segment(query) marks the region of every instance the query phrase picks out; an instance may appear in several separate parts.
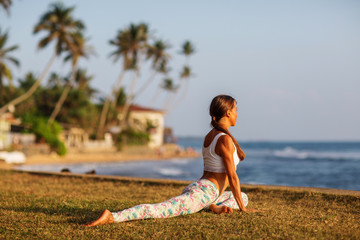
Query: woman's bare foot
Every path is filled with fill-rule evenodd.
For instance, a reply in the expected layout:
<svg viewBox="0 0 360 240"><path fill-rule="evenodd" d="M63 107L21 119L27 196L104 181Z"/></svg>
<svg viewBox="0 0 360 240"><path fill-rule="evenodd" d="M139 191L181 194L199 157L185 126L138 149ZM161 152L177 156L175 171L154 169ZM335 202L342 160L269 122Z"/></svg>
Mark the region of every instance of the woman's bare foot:
<svg viewBox="0 0 360 240"><path fill-rule="evenodd" d="M233 212L232 208L225 206L218 206L214 204L213 203L210 207L210 210L215 213L218 214L227 213L231 213Z"/></svg>
<svg viewBox="0 0 360 240"><path fill-rule="evenodd" d="M85 224L85 226L91 227L94 226L105 224L112 223L114 222L112 214L109 210L106 209L98 219L90 223Z"/></svg>

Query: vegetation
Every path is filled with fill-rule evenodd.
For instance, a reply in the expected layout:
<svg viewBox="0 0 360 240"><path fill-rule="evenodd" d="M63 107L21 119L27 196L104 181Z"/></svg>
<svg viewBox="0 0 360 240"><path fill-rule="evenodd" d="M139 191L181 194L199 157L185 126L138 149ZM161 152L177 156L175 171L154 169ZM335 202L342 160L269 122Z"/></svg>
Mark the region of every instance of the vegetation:
<svg viewBox="0 0 360 240"><path fill-rule="evenodd" d="M56 122L50 123L52 124L47 124L47 119L42 117L38 117L30 114L26 114L23 118L23 122L25 125L29 125L31 126L31 130L36 136L39 142L44 141L48 143L49 143L50 147L54 150L60 155L65 155L66 153L66 148L63 142L60 141L59 136L59 135L62 131L62 127Z"/></svg>
<svg viewBox="0 0 360 240"><path fill-rule="evenodd" d="M6 93L5 89L4 88L5 83L5 79L7 79L10 90L12 90L13 86L12 81L13 79L11 71L9 65L9 63L19 66L20 64L19 60L18 60L8 54L12 52L17 49L18 49L18 46L16 45L9 47L4 47L7 43L8 37L9 37L7 32L3 33L1 27L0 30L0 95L5 95Z"/></svg>
<svg viewBox="0 0 360 240"><path fill-rule="evenodd" d="M261 213L247 213L236 211L227 215L216 215L210 212L204 211L194 214L167 219L154 219L134 221L88 228L81 225L97 218L104 209L109 209L113 211L124 209L142 203L154 203L163 201L180 193L185 186L186 182L167 181L163 180L153 181L137 180L137 181L106 179L88 177L54 176L45 176L1 170L0 175L0 215L0 239L103 239L147 239L151 238L158 239L359 239L360 233L360 205L359 196L326 194L322 193L303 191L273 189L264 187L243 187L242 190L248 194L250 200L249 207L263 210Z"/></svg>
<svg viewBox="0 0 360 240"><path fill-rule="evenodd" d="M74 8L66 8L62 3L58 2L50 5L50 10L44 14L34 28L34 34L38 33L41 31L45 31L48 35L40 40L38 47L40 49L48 46L50 42L55 41L55 51L53 55L46 66L42 74L26 92L18 97L12 100L0 108L0 115L6 111L10 107L15 106L29 98L36 90L39 86L41 82L45 77L56 57L61 55L65 51L74 51L76 47L76 40L75 38L76 34L84 28L84 26L82 22L72 18L71 14Z"/></svg>
<svg viewBox="0 0 360 240"><path fill-rule="evenodd" d="M174 98L176 90L181 87L181 83L177 84L168 76L170 69L168 65L171 57L168 51L170 44L153 36L147 23L131 24L124 28L119 30L114 38L108 42L115 48L110 57L116 61L121 60L119 77L115 82L113 90L106 97L97 95L97 90L91 88L89 83L93 76L86 76L86 69L79 66L79 58L86 58L94 52L94 48L88 46L87 40L84 36L85 24L74 16L74 7L67 7L61 2L56 2L49 5L48 9L40 18L33 30L34 34L43 33L42 37L38 43L38 48L43 49L50 45L55 46L53 54L39 77L30 72L18 81L18 86L13 85L11 65L19 66L20 61L9 55L18 48L17 44L6 48L8 32L3 33L0 27L0 116L7 111L13 112L17 117L24 118L27 113L31 114L35 119L39 118L47 120L48 129L56 121L64 125L84 128L92 136L102 139L105 132L114 126L118 126L125 138L132 144L136 141L141 144L147 142L148 133L139 133L132 130L127 122L128 110L134 99L152 86L159 87L168 92L169 96L166 102L168 107L170 98ZM191 42L187 41L183 44L181 53L186 56L186 64L178 79L184 79L190 77L189 56L195 52ZM71 72L66 74L53 72L48 76L53 63L58 59L71 63ZM151 67L152 73L144 79L139 87L137 87L143 67L146 63ZM12 1L0 1L1 6L9 13ZM124 89L124 80L127 75L130 79L130 85L129 89ZM164 78L163 83L154 83L154 79L159 75ZM33 122L27 126L31 129L35 126ZM47 84L41 83L47 78ZM51 139L43 137L47 142Z"/></svg>

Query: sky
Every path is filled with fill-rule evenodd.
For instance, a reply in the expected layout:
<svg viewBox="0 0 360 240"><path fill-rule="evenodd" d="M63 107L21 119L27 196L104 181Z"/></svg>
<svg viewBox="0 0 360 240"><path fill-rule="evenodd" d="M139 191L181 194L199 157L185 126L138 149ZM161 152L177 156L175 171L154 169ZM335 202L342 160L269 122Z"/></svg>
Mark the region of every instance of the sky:
<svg viewBox="0 0 360 240"><path fill-rule="evenodd" d="M194 73L188 81L188 87L183 83L174 99L156 90L162 78L158 75L153 85L134 101L138 104L159 109L170 107L165 117L166 125L173 128L175 136L204 136L210 129L209 105L213 97L219 94L227 94L233 96L237 101L239 115L237 125L229 130L241 141L335 141L360 140L360 1L352 0L304 0L242 1L238 0L220 1L207 0L159 1L124 1L114 0L100 1L90 0L86 1L66 0L64 6L75 6L74 18L82 20L86 26L85 33L97 54L89 59L80 61L80 66L87 69L89 74L94 75L92 86L98 89L104 96L110 92L120 73L120 62L115 63L108 55L115 49L108 42L115 37L117 32L133 23L145 22L149 24L152 35L171 44L170 53L172 57L170 64L172 71L168 76L179 82L179 74L185 62L184 56L179 53L181 44L188 39L194 44L196 52L190 59L190 66ZM33 28L53 1L24 1L14 0L9 16L0 8L0 25L3 30L8 30L10 36L7 46L18 44L21 48L12 54L21 61L21 68L11 67L15 79L22 78L29 71L40 74L54 51L52 46L40 50L36 47L43 34L32 35ZM51 70L66 76L70 70L69 66L58 59ZM149 66L145 62L136 88L140 88L150 75ZM127 88L132 76L127 76L124 84Z"/></svg>

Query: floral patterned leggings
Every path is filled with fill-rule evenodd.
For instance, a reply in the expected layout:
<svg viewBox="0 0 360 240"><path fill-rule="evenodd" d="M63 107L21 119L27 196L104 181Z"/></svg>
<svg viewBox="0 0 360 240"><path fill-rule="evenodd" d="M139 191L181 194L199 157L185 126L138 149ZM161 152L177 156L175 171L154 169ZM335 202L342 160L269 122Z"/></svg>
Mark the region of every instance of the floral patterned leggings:
<svg viewBox="0 0 360 240"><path fill-rule="evenodd" d="M215 204L219 206L227 206L231 208L237 209L239 208L233 196L231 191L226 191L218 198L219 192L215 185L210 181L206 179L202 179L190 184L183 190L182 194L161 203L153 204L142 204L117 212L112 212L114 222L120 222L140 219L155 218L165 218L178 216L197 212L205 208L208 208L211 204ZM248 202L248 198L245 193L241 193L244 204L246 206Z"/></svg>

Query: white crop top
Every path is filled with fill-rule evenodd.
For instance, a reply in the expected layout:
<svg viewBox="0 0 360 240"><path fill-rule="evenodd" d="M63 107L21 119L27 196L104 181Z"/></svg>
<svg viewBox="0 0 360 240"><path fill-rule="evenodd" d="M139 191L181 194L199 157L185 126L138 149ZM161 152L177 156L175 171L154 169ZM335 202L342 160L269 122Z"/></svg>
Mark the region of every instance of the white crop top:
<svg viewBox="0 0 360 240"><path fill-rule="evenodd" d="M219 173L225 173L226 171L222 158L215 152L215 148L219 137L223 135L227 135L224 133L218 133L214 138L208 147L203 146L202 151L202 153L204 161L204 171L214 172ZM235 146L235 150L233 156L235 168L236 169L238 164L240 160L237 154L237 150Z"/></svg>

